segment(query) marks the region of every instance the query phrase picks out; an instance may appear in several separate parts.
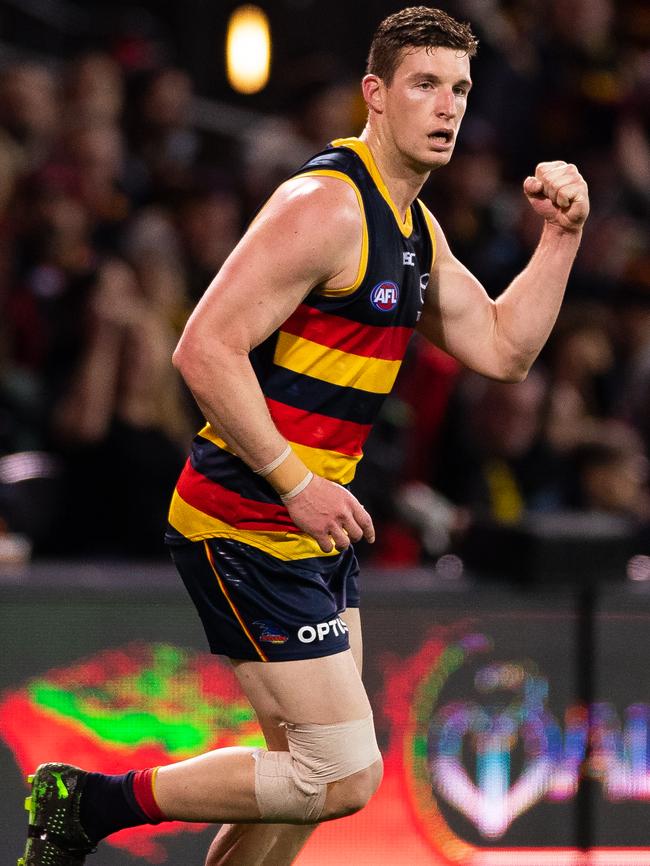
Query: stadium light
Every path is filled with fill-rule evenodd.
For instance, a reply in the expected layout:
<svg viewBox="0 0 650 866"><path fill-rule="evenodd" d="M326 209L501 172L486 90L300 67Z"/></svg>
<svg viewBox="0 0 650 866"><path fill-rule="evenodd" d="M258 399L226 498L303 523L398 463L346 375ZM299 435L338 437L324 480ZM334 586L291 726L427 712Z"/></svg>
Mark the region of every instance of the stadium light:
<svg viewBox="0 0 650 866"><path fill-rule="evenodd" d="M245 94L254 94L263 89L268 82L271 56L271 37L268 17L262 9L254 5L244 5L236 9L230 17L227 29L226 52L227 76L231 87L238 92Z"/></svg>

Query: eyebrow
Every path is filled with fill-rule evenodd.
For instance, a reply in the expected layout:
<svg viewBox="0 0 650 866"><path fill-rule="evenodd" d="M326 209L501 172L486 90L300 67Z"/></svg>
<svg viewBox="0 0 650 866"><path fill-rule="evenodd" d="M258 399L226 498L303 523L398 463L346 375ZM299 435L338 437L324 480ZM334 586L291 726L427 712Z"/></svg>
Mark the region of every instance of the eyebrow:
<svg viewBox="0 0 650 866"><path fill-rule="evenodd" d="M440 83L442 79L438 76L427 72L414 72L407 77L410 79L426 80L436 84ZM469 90L472 88L473 84L471 80L464 78L454 82L453 86L465 86Z"/></svg>

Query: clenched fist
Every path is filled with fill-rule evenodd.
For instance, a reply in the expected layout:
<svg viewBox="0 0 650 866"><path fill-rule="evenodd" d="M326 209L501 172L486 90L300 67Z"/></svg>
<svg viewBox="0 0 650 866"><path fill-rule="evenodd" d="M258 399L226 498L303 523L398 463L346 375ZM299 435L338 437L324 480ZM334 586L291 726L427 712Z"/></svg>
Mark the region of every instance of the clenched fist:
<svg viewBox="0 0 650 866"><path fill-rule="evenodd" d="M575 165L560 161L538 163L534 177L530 176L524 181L523 189L533 209L549 223L557 226L566 231L580 231L589 213L589 200L587 184L578 171Z"/></svg>

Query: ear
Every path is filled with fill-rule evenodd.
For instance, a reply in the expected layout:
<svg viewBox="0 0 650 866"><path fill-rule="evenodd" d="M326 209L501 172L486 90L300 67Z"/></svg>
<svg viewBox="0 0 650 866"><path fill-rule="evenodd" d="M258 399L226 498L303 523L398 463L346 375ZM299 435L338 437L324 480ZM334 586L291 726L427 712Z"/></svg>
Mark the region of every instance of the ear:
<svg viewBox="0 0 650 866"><path fill-rule="evenodd" d="M362 80L362 91L364 99L369 109L379 113L383 113L384 103L384 97L385 87L383 81L377 76L373 74L366 74Z"/></svg>

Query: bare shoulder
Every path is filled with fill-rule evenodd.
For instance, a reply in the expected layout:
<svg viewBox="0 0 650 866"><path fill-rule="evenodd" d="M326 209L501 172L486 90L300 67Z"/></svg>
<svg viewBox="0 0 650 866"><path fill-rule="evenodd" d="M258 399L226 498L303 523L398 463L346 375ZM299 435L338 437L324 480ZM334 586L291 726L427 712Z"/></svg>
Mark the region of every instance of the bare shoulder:
<svg viewBox="0 0 650 866"><path fill-rule="evenodd" d="M360 205L354 187L336 177L302 176L286 181L276 190L247 231L240 246L242 252L253 250L264 259L267 268L279 256L282 269L309 275L309 288L336 289L352 285L356 278L361 254L363 227Z"/></svg>
<svg viewBox="0 0 650 866"><path fill-rule="evenodd" d="M292 229L314 227L320 233L333 234L338 237L346 235L354 226L360 226L361 220L360 208L356 193L352 185L337 177L327 176L302 175L285 181L274 192L259 214L252 227L266 225L280 221L285 231Z"/></svg>

